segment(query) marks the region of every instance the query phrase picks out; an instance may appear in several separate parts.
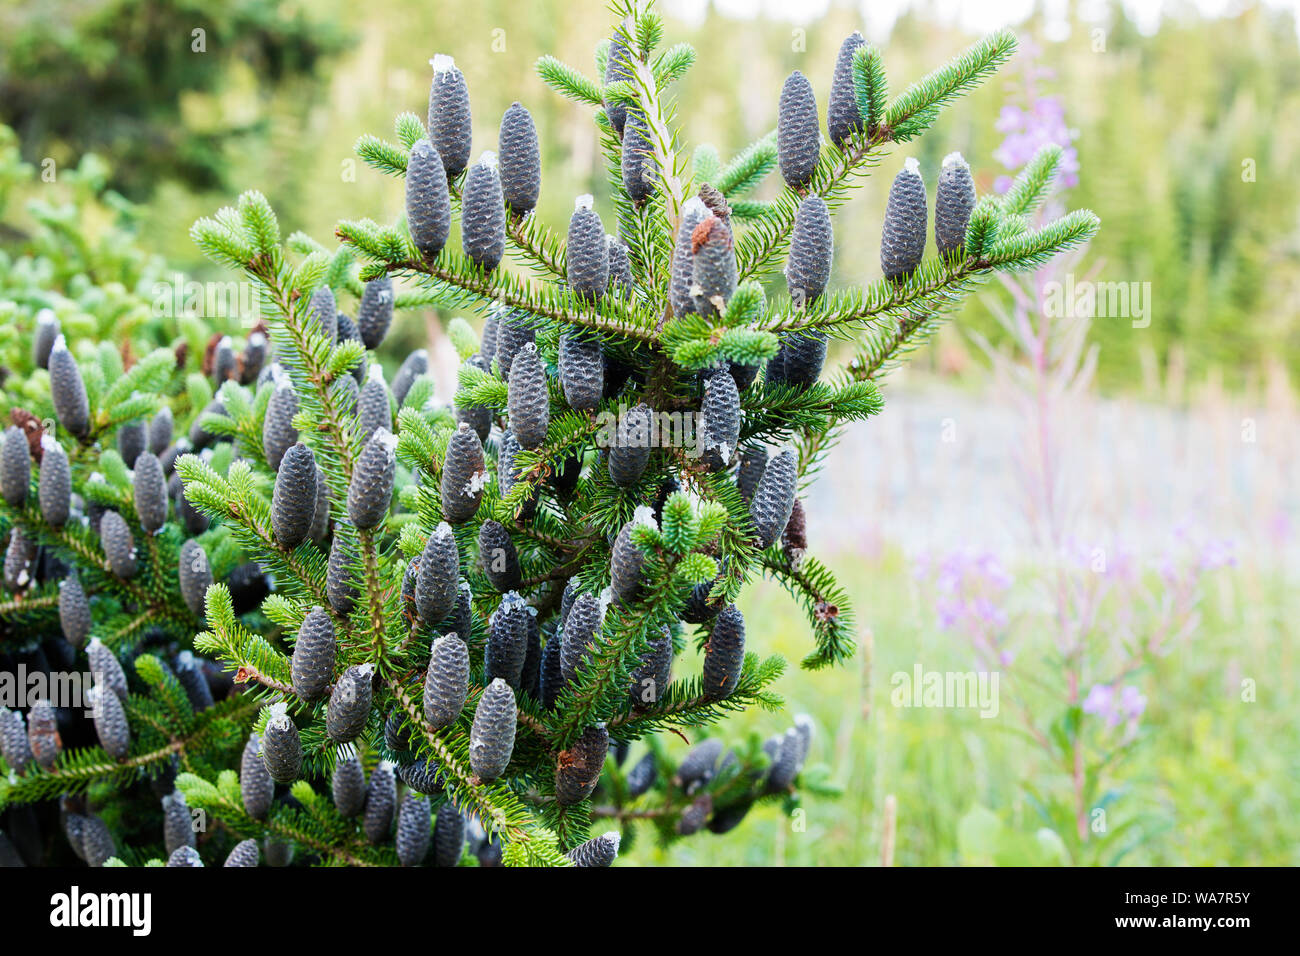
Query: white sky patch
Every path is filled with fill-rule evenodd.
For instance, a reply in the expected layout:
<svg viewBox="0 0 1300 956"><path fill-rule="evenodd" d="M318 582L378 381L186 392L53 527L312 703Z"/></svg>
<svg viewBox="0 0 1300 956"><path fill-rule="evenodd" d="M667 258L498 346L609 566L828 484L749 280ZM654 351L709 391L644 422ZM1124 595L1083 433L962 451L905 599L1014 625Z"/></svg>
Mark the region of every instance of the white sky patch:
<svg viewBox="0 0 1300 956"><path fill-rule="evenodd" d="M861 17L866 38L880 44L886 41L896 21L909 10L919 10L930 19L980 35L1000 28L1022 26L1034 11L1034 0L858 0L849 4ZM659 9L668 16L696 27L703 23L711 3L724 17L740 20L764 18L803 26L825 16L831 8L831 0L660 0ZM1189 7L1206 17L1234 16L1248 5L1240 0L1120 0L1121 5L1143 35L1154 35L1164 18ZM1044 0L1043 7L1046 34L1055 42L1069 36L1069 0ZM1107 0L1077 0L1080 17L1086 23L1107 23ZM1262 6L1277 10L1296 10L1296 0L1262 0ZM1296 29L1300 35L1300 19Z"/></svg>

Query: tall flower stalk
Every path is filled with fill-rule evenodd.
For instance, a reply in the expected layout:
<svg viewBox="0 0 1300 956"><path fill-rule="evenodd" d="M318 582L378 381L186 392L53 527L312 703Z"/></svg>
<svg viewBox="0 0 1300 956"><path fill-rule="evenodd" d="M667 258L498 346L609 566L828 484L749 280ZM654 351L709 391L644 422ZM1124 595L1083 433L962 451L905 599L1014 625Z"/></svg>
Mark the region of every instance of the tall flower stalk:
<svg viewBox="0 0 1300 956"><path fill-rule="evenodd" d="M1032 610L1013 618L1001 606L1012 580L990 556L949 557L938 569L940 625L966 634L983 666L1000 671L1015 714L1031 738L1067 781L1065 798L1031 792L1035 802L1072 849L1075 862L1099 858L1111 825L1106 821L1106 789L1136 742L1148 699L1136 682L1141 672L1188 637L1197 628L1200 575L1227 560L1219 545L1200 550L1189 534L1176 541L1172 556L1161 559L1150 572L1137 567L1120 543L1083 544L1073 485L1076 424L1096 367L1099 349L1089 342L1090 316L1058 316L1049 294L1069 274L1088 282L1096 272L1081 248L1026 273L998 276L1007 298L988 296L986 301L1005 334L1007 345L998 349L976 333L974 337L991 362L997 384L1021 419L1023 439L1013 451L1033 581L1043 590ZM1019 177L997 181L1003 204L1025 216L1029 229L1060 213L1064 191L1077 182L1078 160L1060 100L1039 89L1051 74L1027 54L1017 92L1001 112L997 128L1007 136L994 155ZM1045 154L1056 155L1055 175L1039 206L1022 208L1016 183L1038 175L1035 168ZM1015 648L1031 634L1051 634L1055 671L1041 675L1031 670L1035 654L1016 655Z"/></svg>

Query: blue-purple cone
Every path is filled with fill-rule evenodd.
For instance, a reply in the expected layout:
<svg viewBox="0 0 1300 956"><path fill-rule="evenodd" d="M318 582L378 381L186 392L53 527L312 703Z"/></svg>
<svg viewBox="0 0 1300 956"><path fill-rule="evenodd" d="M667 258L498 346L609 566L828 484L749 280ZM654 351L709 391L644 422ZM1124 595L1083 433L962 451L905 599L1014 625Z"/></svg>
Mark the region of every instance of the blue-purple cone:
<svg viewBox="0 0 1300 956"><path fill-rule="evenodd" d="M659 180L658 166L649 125L639 108L627 109L621 160L621 169L624 188L634 203L643 204L653 195Z"/></svg>
<svg viewBox="0 0 1300 956"><path fill-rule="evenodd" d="M591 301L599 300L606 293L609 283L609 259L604 227L599 216L592 207L590 195L579 198L568 228L567 241L567 278L569 286L573 292Z"/></svg>
<svg viewBox="0 0 1300 956"><path fill-rule="evenodd" d="M408 161L405 200L407 224L416 247L426 259L433 259L441 252L449 236L451 220L451 206L446 173L442 158L432 144L427 139L420 139L413 147Z"/></svg>
<svg viewBox="0 0 1300 956"><path fill-rule="evenodd" d="M506 110L500 125L498 142L501 185L504 199L515 216L525 216L536 207L540 191L541 170L540 151L537 131L532 117L528 110L516 101Z"/></svg>
<svg viewBox="0 0 1300 956"><path fill-rule="evenodd" d="M808 185L815 171L820 152L820 139L816 100L811 84L805 75L796 70L785 80L779 101L777 139L779 165L784 179L790 188L800 190Z"/></svg>
<svg viewBox="0 0 1300 956"><path fill-rule="evenodd" d="M484 271L490 272L498 266L504 253L506 219L502 185L495 156L485 153L482 159L470 168L465 181L462 198L462 245L464 253Z"/></svg>
<svg viewBox="0 0 1300 956"><path fill-rule="evenodd" d="M855 51L866 44L861 32L856 31L843 41L838 53L834 69L827 110L827 126L831 141L838 147L843 148L844 144L863 129L863 119L858 104L853 75L853 58Z"/></svg>
<svg viewBox="0 0 1300 956"><path fill-rule="evenodd" d="M357 315L357 327L363 343L367 349L375 349L379 347L390 328L393 316L394 296L391 277L385 275L367 282L364 288Z"/></svg>
<svg viewBox="0 0 1300 956"><path fill-rule="evenodd" d="M431 61L434 71L429 97L428 116L428 137L443 161L447 180L453 179L465 170L470 158L472 133L472 120L468 90L464 76L450 56L438 55Z"/></svg>
<svg viewBox="0 0 1300 956"><path fill-rule="evenodd" d="M976 199L975 188L969 167L958 152L945 157L938 180L935 204L935 232L936 244L941 255L951 256L964 250L966 232Z"/></svg>
<svg viewBox="0 0 1300 956"><path fill-rule="evenodd" d="M892 280L908 278L922 262L926 241L927 219L927 207L925 187L915 160L909 160L896 176L891 186L881 238L881 265L885 277Z"/></svg>

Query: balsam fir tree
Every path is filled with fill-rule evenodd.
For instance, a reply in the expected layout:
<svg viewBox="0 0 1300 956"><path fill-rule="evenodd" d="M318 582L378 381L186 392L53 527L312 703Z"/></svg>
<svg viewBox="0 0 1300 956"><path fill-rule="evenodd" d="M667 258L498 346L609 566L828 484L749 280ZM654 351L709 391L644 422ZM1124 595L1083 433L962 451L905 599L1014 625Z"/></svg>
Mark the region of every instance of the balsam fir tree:
<svg viewBox="0 0 1300 956"><path fill-rule="evenodd" d="M1 458L8 546L6 640L55 624L98 673L93 745L65 747L48 703L5 714L3 805L59 800L71 849L90 864L168 859L171 865L289 863L609 865L645 826L661 841L736 828L753 806L833 789L807 762L815 742L806 716L770 740L726 741L709 730L731 711L783 706L771 687L786 665L755 644L737 602L756 575L778 579L808 613L807 671L838 665L855 651L852 603L806 541L803 493L846 424L880 412L879 377L934 330L949 309L994 271L1027 269L1092 236L1099 222L1085 210L1032 230L1025 215L1042 199L1058 155L1045 150L1005 196L976 199L965 161L950 155L941 171L900 163L882 230L881 279L832 292L833 216L862 176L1010 57L1015 38L999 32L890 99L879 50L852 35L835 61L772 92L778 128L725 163L711 146L684 153L670 89L696 59L686 43L661 50L662 20L643 6L621 2L611 38L597 49L597 81L547 56L537 66L551 88L592 109L612 186L608 208L580 195L566 228L538 221L540 131L520 103L506 111L495 153L470 143L472 86L447 54L434 56L428 116L399 115L395 143L363 136L357 151L370 165L405 182L405 220L340 222L333 251L301 233L283 240L270 205L255 191L193 227L194 240L216 261L241 271L262 290L263 323L243 341L213 338L201 377L165 348L110 376L111 347L40 333L24 388L59 425L8 433ZM484 315L481 336L459 318L448 329L463 361L453 406L437 405L424 352L412 353L388 386L374 356L397 307L434 304ZM194 846L177 835L181 808L221 821ZM155 827L115 828L139 800L152 801ZM830 80L830 141L822 141L816 82ZM680 733L695 746L675 765L658 737ZM786 183L772 200L746 198L776 169ZM825 368L830 338L856 350L847 365ZM926 259L930 178L940 255ZM172 508L156 501L159 468L174 492ZM699 670L679 663L688 645L701 651ZM628 747L640 740L649 750L628 766Z"/></svg>

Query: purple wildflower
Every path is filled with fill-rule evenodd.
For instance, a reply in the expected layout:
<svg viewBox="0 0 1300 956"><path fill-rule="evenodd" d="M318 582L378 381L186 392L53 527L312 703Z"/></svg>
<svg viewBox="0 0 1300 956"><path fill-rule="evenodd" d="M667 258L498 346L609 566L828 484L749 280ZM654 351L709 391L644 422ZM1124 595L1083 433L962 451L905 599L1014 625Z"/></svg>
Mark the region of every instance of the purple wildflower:
<svg viewBox="0 0 1300 956"><path fill-rule="evenodd" d="M1063 101L1058 96L1038 94L1038 80L1052 77L1052 71L1036 65L1037 48L1029 44L1025 51L1022 72L1022 82L1017 101L1002 106L995 127L996 131L1004 135L1004 139L992 155L1010 171L1017 171L1027 163L1043 145L1054 144L1061 146L1063 151L1056 178L1057 187L1070 188L1078 184L1079 161L1077 150L1072 144L1079 133L1067 125ZM1011 186L1012 176L1002 176L995 181L994 190L1003 194Z"/></svg>
<svg viewBox="0 0 1300 956"><path fill-rule="evenodd" d="M1083 703L1082 708L1085 713L1105 718L1107 728L1113 728L1127 720L1132 730L1145 710L1147 699L1136 686L1127 685L1117 694L1112 686L1099 684L1092 687Z"/></svg>
<svg viewBox="0 0 1300 956"><path fill-rule="evenodd" d="M1118 709L1129 719L1135 721L1144 713L1147 701L1146 697L1139 692L1138 688L1132 685L1127 685L1121 692Z"/></svg>
<svg viewBox="0 0 1300 956"><path fill-rule="evenodd" d="M928 581L936 594L934 606L938 628L963 635L982 654L1009 663L1011 657L1001 650L1002 643L1007 639L1010 619L1002 604L1014 580L995 555L989 552L958 550L946 554L937 560L929 556L916 562L914 572L918 580Z"/></svg>
<svg viewBox="0 0 1300 956"><path fill-rule="evenodd" d="M1083 703L1082 708L1084 713L1099 716L1109 715L1113 709L1114 690L1109 686L1098 684L1091 688Z"/></svg>
<svg viewBox="0 0 1300 956"><path fill-rule="evenodd" d="M1236 565L1236 558L1232 542L1228 540L1213 540L1205 543L1201 552L1199 565L1202 570L1209 570Z"/></svg>

